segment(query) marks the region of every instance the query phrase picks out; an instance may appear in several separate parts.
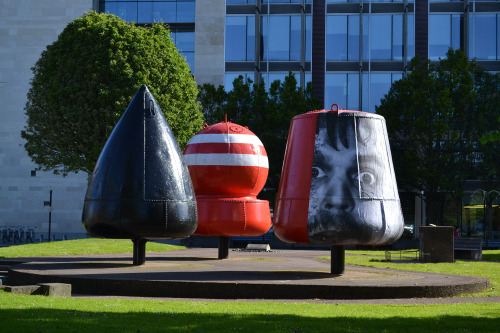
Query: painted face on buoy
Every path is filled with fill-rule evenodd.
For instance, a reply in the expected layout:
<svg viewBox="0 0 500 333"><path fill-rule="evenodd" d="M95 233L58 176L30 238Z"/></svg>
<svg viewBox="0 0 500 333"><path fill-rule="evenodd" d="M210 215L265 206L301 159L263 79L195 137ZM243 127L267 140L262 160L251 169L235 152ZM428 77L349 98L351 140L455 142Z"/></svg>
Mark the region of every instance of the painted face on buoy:
<svg viewBox="0 0 500 333"><path fill-rule="evenodd" d="M369 243L380 237L385 230L388 223L383 201L398 199L397 193L390 163L384 125L381 120L350 115L343 116L331 113L320 113L318 117L316 129L312 170L307 231L311 243Z"/></svg>

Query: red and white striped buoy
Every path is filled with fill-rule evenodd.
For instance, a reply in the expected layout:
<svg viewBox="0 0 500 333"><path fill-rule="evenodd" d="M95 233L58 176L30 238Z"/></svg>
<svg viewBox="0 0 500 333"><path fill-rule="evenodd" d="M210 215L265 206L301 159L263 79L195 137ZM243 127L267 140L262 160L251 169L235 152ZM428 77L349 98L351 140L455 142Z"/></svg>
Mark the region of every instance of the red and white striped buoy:
<svg viewBox="0 0 500 333"><path fill-rule="evenodd" d="M263 189L269 170L267 154L263 145L257 136L245 127L226 121L211 126L207 126L190 140L184 152L184 157L188 166L197 200L198 214L198 227L195 232L196 235L223 236L259 236L267 232L271 226L270 210L268 201L256 199L257 194Z"/></svg>

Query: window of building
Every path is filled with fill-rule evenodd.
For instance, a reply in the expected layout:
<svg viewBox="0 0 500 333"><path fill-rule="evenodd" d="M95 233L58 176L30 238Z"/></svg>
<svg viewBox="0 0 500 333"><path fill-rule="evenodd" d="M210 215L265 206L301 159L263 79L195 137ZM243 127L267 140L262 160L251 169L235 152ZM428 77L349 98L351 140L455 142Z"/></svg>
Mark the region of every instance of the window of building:
<svg viewBox="0 0 500 333"><path fill-rule="evenodd" d="M360 23L359 19L359 15L328 15L326 19L326 61L344 61L359 60L359 27Z"/></svg>
<svg viewBox="0 0 500 333"><path fill-rule="evenodd" d="M303 1L299 0L261 0L262 5L263 4L272 3L300 3ZM255 4L256 2L256 0L226 0L226 4Z"/></svg>
<svg viewBox="0 0 500 333"><path fill-rule="evenodd" d="M306 44L305 61L311 61L312 43L312 15L306 15L306 34L305 38L306 40Z"/></svg>
<svg viewBox="0 0 500 333"><path fill-rule="evenodd" d="M469 43L470 57L480 60L500 60L500 14L471 14L469 29Z"/></svg>
<svg viewBox="0 0 500 333"><path fill-rule="evenodd" d="M326 0L327 3L347 3L345 2L354 3L358 3L361 1L359 0ZM404 0L364 0L364 2L404 2ZM410 0L407 2L414 2L414 0Z"/></svg>
<svg viewBox="0 0 500 333"><path fill-rule="evenodd" d="M363 89L362 103L363 105L362 110L368 112L375 113L375 106L380 105L380 101L389 90L393 82L394 82L402 78L402 73L363 73L363 79L362 83Z"/></svg>
<svg viewBox="0 0 500 333"><path fill-rule="evenodd" d="M368 59L373 60L389 60L392 56L391 47L392 33L393 29L392 28L391 15L372 15L367 17L368 21L369 33L369 44L367 49L368 51Z"/></svg>
<svg viewBox="0 0 500 333"><path fill-rule="evenodd" d="M105 1L104 4L101 4L101 7L105 13L110 13L115 15L121 18L126 21L131 22L133 21L138 23L137 2L119 1Z"/></svg>
<svg viewBox="0 0 500 333"><path fill-rule="evenodd" d="M263 0L260 2L265 3L302 3L302 0ZM306 3L312 3L312 0L306 0ZM255 2L255 0L248 0L249 2L251 1Z"/></svg>
<svg viewBox="0 0 500 333"><path fill-rule="evenodd" d="M261 60L266 61L301 61L301 49L302 45L301 32L301 25L302 15L262 15L262 56ZM311 58L312 24L311 15L306 15L305 28L306 26L305 47L306 47L305 60L309 61Z"/></svg>
<svg viewBox="0 0 500 333"><path fill-rule="evenodd" d="M176 12L177 14L177 18L176 22L180 23L181 22L194 22L195 20L195 1L189 1L183 0L185 1L177 1L177 8Z"/></svg>
<svg viewBox="0 0 500 333"><path fill-rule="evenodd" d="M415 55L415 31L414 14L408 14L407 17L407 56L407 60L408 60L412 59Z"/></svg>
<svg viewBox="0 0 500 333"><path fill-rule="evenodd" d="M176 2L137 2L137 10L138 16L137 21L138 23L165 22L176 22ZM194 23L194 20L190 21Z"/></svg>
<svg viewBox="0 0 500 333"><path fill-rule="evenodd" d="M194 29L187 28L185 29L180 28L178 29L172 29L171 34L172 39L176 45L180 53L185 57L188 64L192 73L194 70L194 44L195 34Z"/></svg>
<svg viewBox="0 0 500 333"><path fill-rule="evenodd" d="M392 18L393 22L392 23L392 60L403 60L403 15L393 15Z"/></svg>
<svg viewBox="0 0 500 333"><path fill-rule="evenodd" d="M346 108L352 110L359 110L359 73L326 73L325 78L325 103L324 101L325 108L329 108L333 104L337 104L340 109Z"/></svg>
<svg viewBox="0 0 500 333"><path fill-rule="evenodd" d="M102 11L111 13L129 22L134 22L142 24L155 22L176 23L195 22L195 0L186 0L178 1L172 0L160 1L162 0L153 1L115 0L100 0L100 7Z"/></svg>
<svg viewBox="0 0 500 333"><path fill-rule="evenodd" d="M460 49L460 28L461 14L429 14L429 28L428 33L429 43L429 60L438 60L445 57L447 52L450 47L454 49Z"/></svg>
<svg viewBox="0 0 500 333"><path fill-rule="evenodd" d="M290 16L290 50L289 61L300 61L301 57L301 16Z"/></svg>
<svg viewBox="0 0 500 333"><path fill-rule="evenodd" d="M226 61L253 61L255 56L255 16L226 16L226 32L225 51Z"/></svg>
<svg viewBox="0 0 500 333"><path fill-rule="evenodd" d="M402 60L403 54L403 14L395 14L391 15L363 15L363 60Z"/></svg>
<svg viewBox="0 0 500 333"><path fill-rule="evenodd" d="M248 4L246 3L254 4L255 2L255 0L226 0L226 4Z"/></svg>
<svg viewBox="0 0 500 333"><path fill-rule="evenodd" d="M291 17L289 16L269 16L268 43L268 60L275 61L279 60L286 61L290 61L290 47L291 43L290 36L291 29L290 25Z"/></svg>

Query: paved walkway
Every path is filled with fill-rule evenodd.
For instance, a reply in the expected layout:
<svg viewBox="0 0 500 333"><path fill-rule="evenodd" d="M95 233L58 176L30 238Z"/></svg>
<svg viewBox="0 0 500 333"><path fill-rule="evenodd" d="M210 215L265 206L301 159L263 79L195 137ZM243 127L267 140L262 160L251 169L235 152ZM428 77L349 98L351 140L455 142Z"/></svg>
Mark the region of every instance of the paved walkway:
<svg viewBox="0 0 500 333"><path fill-rule="evenodd" d="M421 303L428 298L433 304L461 294L477 292L489 287L489 280L484 278L381 269L347 265L343 275L330 275L330 261L317 258L330 255L330 251L302 250L284 250L265 252L229 251L229 259L217 260L217 249L196 248L192 249L147 254L145 265L133 266L130 254L38 258L6 259L0 262L4 264L18 260L26 263L10 266L9 283L19 285L47 282L72 283L73 294L82 295L137 297L155 297L212 300L236 299L269 300L304 300L320 302L350 302L383 303L414 302L417 297ZM498 298L486 298L486 302L500 302ZM453 298L455 303L462 298Z"/></svg>

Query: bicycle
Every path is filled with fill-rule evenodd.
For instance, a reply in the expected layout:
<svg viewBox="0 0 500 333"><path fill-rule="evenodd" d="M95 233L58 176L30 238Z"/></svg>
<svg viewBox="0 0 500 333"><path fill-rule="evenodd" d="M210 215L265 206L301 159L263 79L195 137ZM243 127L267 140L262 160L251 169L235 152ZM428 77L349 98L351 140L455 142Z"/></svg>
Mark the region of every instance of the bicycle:
<svg viewBox="0 0 500 333"><path fill-rule="evenodd" d="M5 234L6 232L6 228L7 227L4 226L0 227L0 241L1 239L2 243L5 243L5 238L6 238Z"/></svg>
<svg viewBox="0 0 500 333"><path fill-rule="evenodd" d="M13 236L13 231L12 227L8 226L4 226L2 229L2 242L4 243L8 242L9 244L12 240Z"/></svg>
<svg viewBox="0 0 500 333"><path fill-rule="evenodd" d="M34 243L35 234L34 229L37 227L27 227L27 230L25 232L26 243Z"/></svg>
<svg viewBox="0 0 500 333"><path fill-rule="evenodd" d="M13 227L13 242L15 243L20 242L18 243L22 243L24 235L24 232L23 227Z"/></svg>

